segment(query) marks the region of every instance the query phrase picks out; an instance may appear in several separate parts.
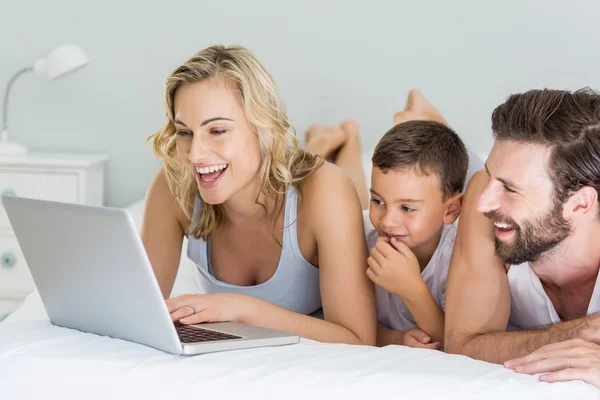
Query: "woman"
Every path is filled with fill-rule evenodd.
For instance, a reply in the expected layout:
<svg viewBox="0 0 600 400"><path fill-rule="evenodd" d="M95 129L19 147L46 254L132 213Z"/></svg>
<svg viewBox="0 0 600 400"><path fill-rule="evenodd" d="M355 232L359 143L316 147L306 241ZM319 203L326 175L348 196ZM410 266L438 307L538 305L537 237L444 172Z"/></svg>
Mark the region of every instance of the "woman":
<svg viewBox="0 0 600 400"><path fill-rule="evenodd" d="M163 128L152 137L155 154L165 163L155 177L148 191L142 227L142 238L163 294L167 299L177 274L183 237L188 236L188 256L197 264L196 279L203 294L190 294L166 300L172 319L185 324L220 321L234 321L296 333L307 338L321 341L374 345L376 332L373 288L365 274L367 253L363 232L360 202L352 183L341 170L302 150L295 137L271 77L253 54L243 47L214 46L201 51L174 71L165 84L167 120ZM308 316L322 307L324 319Z"/></svg>

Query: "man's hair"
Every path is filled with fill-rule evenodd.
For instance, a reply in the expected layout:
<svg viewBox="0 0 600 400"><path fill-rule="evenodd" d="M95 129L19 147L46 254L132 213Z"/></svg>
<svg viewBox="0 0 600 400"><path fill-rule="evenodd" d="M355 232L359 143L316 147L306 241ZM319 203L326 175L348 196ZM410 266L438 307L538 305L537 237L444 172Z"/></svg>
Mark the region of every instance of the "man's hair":
<svg viewBox="0 0 600 400"><path fill-rule="evenodd" d="M455 194L462 192L465 182L468 165L468 154L463 142L453 130L440 123L432 121L415 120L399 124L390 129L381 139L375 149L372 159L373 165L386 173L389 169L398 170L408 168L414 168L419 172L427 175L434 174L440 178L442 198L444 201Z"/></svg>
<svg viewBox="0 0 600 400"><path fill-rule="evenodd" d="M600 93L587 88L573 92L562 90L531 90L524 93L510 95L506 102L495 109L492 115L492 128L495 140L506 140L548 146L551 150L548 168L550 177L553 182L556 200L562 204L572 194L584 186L592 186L600 194Z"/></svg>

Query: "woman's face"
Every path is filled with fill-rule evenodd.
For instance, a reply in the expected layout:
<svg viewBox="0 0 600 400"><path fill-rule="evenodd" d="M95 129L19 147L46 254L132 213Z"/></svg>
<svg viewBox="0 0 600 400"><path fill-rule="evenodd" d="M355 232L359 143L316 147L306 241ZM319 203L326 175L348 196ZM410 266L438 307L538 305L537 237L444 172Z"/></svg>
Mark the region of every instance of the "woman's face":
<svg viewBox="0 0 600 400"><path fill-rule="evenodd" d="M233 87L221 79L209 79L198 82L182 84L176 91L174 99L175 126L177 133L177 153L195 175L201 197L207 204L222 204L258 179L257 174L260 164L260 148L258 138L248 120L242 107L239 103Z"/></svg>

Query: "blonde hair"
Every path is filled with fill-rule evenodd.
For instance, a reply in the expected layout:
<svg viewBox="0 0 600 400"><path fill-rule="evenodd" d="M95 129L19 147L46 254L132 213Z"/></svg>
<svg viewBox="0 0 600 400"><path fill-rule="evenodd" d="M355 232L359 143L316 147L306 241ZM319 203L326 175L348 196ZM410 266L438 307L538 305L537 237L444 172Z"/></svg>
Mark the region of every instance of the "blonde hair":
<svg viewBox="0 0 600 400"><path fill-rule="evenodd" d="M174 123L174 97L177 89L183 84L196 82L209 79L221 78L236 89L239 101L259 141L261 156L259 171L261 185L259 193L274 199L279 206L278 212L273 214L273 224L284 206L283 197L291 185L295 186L301 199L300 183L323 164L323 159L305 152L300 146L286 114L284 106L276 92L275 85L270 75L253 54L242 46L211 46L199 52L171 73L166 81L165 100L167 120L162 129L147 139L152 140L154 153L164 164L166 179L169 187L186 216L193 222L190 235L206 240L224 220L225 212L222 205L213 205L205 203L199 195L196 178L187 166L178 156L176 148L176 131ZM192 221L195 200L196 196L200 197L201 207L196 221ZM266 209L265 205L260 203L257 196L255 201Z"/></svg>

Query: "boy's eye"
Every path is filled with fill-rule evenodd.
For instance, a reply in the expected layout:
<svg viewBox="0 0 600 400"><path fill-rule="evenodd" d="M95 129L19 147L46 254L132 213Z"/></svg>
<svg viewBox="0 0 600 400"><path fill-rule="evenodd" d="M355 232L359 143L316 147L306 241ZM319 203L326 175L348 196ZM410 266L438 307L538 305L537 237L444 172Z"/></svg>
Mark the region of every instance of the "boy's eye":
<svg viewBox="0 0 600 400"><path fill-rule="evenodd" d="M409 213L416 211L414 210L416 209L405 206L402 206L402 210Z"/></svg>
<svg viewBox="0 0 600 400"><path fill-rule="evenodd" d="M382 205L383 203L383 202L377 199L372 198L374 199L370 200L376 205Z"/></svg>
<svg viewBox="0 0 600 400"><path fill-rule="evenodd" d="M177 135L181 136L183 137L192 135L192 132L186 131L177 131Z"/></svg>

